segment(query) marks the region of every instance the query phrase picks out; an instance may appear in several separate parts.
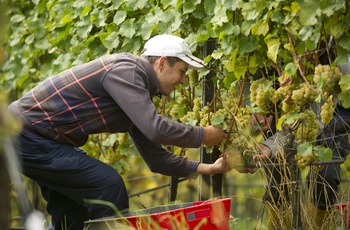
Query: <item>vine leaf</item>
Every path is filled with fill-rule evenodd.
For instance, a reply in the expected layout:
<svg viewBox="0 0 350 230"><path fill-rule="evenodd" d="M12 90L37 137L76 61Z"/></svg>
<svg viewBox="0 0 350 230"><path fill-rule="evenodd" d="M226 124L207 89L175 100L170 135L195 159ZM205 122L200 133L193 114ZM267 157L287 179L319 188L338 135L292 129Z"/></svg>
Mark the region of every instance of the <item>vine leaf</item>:
<svg viewBox="0 0 350 230"><path fill-rule="evenodd" d="M350 108L350 91L342 91L342 92L338 94L338 97L341 102L343 107L346 108Z"/></svg>
<svg viewBox="0 0 350 230"><path fill-rule="evenodd" d="M317 156L319 156L319 160L322 161L327 161L332 160L332 150L329 148L328 148L321 146L315 146L313 148L314 150L314 154Z"/></svg>
<svg viewBox="0 0 350 230"><path fill-rule="evenodd" d="M311 143L307 142L303 142L305 143L302 143L297 146L297 150L299 154L303 157L308 156L306 155L311 155L313 151L313 149Z"/></svg>
<svg viewBox="0 0 350 230"><path fill-rule="evenodd" d="M280 44L280 40L278 38L274 38L270 36L267 36L265 39L265 43L266 43L268 47L268 51L267 54L268 58L272 60L272 61L276 63L277 61L277 56L279 49Z"/></svg>
<svg viewBox="0 0 350 230"><path fill-rule="evenodd" d="M223 115L216 115L216 117L215 115L211 121L212 125L216 126L220 126L223 122L225 118L225 116Z"/></svg>

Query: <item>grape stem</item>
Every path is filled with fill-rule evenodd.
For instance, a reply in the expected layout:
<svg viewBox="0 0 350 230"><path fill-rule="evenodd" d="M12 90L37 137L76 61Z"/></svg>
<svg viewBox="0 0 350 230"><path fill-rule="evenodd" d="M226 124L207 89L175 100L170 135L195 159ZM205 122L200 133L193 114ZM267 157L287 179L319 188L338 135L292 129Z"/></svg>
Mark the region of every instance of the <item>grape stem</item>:
<svg viewBox="0 0 350 230"><path fill-rule="evenodd" d="M318 91L311 86L309 82L306 78L302 69L299 62L299 58L297 58L297 57L293 43L291 35L287 30L287 33L290 45L291 45L293 60L295 64L296 64L300 74L302 78L309 88L316 93L320 93Z"/></svg>
<svg viewBox="0 0 350 230"><path fill-rule="evenodd" d="M236 120L235 121L235 116L236 116L240 107L242 103L244 91L245 84L241 84L243 85L242 86L240 89L240 92L238 101L236 110L235 111L234 115L229 128L226 140L224 146L223 151L225 151L226 150L228 145L229 145L230 135L231 133ZM249 65L247 69L246 69L244 77L243 82L244 83L246 82L249 67ZM249 59L250 55L248 55L248 59L247 63L249 63Z"/></svg>

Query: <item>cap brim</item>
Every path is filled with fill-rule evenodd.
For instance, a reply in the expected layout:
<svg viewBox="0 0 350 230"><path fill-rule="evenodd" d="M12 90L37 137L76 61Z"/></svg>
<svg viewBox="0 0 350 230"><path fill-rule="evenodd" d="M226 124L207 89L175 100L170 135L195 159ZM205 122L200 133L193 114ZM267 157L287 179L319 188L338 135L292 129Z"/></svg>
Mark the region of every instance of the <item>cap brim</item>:
<svg viewBox="0 0 350 230"><path fill-rule="evenodd" d="M192 69L197 70L202 68L205 67L203 60L200 59L192 55L185 54L187 55L186 56L178 57L179 58L188 64L190 69Z"/></svg>

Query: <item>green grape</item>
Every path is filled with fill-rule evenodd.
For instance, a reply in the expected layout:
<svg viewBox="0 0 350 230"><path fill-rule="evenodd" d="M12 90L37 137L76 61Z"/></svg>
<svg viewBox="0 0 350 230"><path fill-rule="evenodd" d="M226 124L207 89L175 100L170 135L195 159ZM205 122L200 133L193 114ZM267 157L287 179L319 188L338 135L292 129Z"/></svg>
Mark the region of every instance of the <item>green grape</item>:
<svg viewBox="0 0 350 230"><path fill-rule="evenodd" d="M296 89L292 91L292 95L291 97L294 102L301 106L308 104L315 101L318 95L317 94L317 93L310 89L308 85L304 82L298 85L298 89Z"/></svg>
<svg viewBox="0 0 350 230"><path fill-rule="evenodd" d="M315 67L315 72L314 76L313 81L318 87L316 88L320 88L326 95L336 94L335 93L339 92L340 89L339 84L340 79L342 76L341 72L340 72L339 68L328 65L320 65L319 63L319 65Z"/></svg>
<svg viewBox="0 0 350 230"><path fill-rule="evenodd" d="M190 70L188 74L189 78L188 76L189 80L189 84L192 88L193 87L198 83L198 72L193 70Z"/></svg>
<svg viewBox="0 0 350 230"><path fill-rule="evenodd" d="M333 117L334 108L333 95L329 96L326 102L322 105L321 110L321 117L322 123L327 124L331 121Z"/></svg>
<svg viewBox="0 0 350 230"><path fill-rule="evenodd" d="M278 88L275 92L272 97L272 102L275 103L276 103L285 99L292 90L294 87L294 85L289 85L285 86L282 86Z"/></svg>
<svg viewBox="0 0 350 230"><path fill-rule="evenodd" d="M239 108L236 116L235 117L236 122L238 130L246 129L244 128L250 127L250 120L252 112L250 108L248 106L244 108Z"/></svg>
<svg viewBox="0 0 350 230"><path fill-rule="evenodd" d="M170 109L169 114L172 119L176 120L178 115L179 109L179 104L176 104Z"/></svg>
<svg viewBox="0 0 350 230"><path fill-rule="evenodd" d="M295 156L295 158L297 162L297 167L302 170L306 168L306 166L312 165L310 164L312 163L320 160L319 156L318 156L313 153L307 155L303 155L299 153L298 152ZM321 168L317 166L312 168L314 168L314 170L318 170Z"/></svg>
<svg viewBox="0 0 350 230"><path fill-rule="evenodd" d="M269 111L272 104L273 95L275 94L275 90L272 86L272 82L271 82L264 78L262 78L252 82L250 88L250 99L252 103L262 110L267 111Z"/></svg>
<svg viewBox="0 0 350 230"><path fill-rule="evenodd" d="M297 128L295 135L298 139L312 142L316 140L317 135L320 125L318 121L314 112L310 110L305 110L304 112L300 113L300 123L298 127Z"/></svg>
<svg viewBox="0 0 350 230"><path fill-rule="evenodd" d="M286 114L299 113L300 111L300 106L297 104L296 103L290 104L285 101L283 101L282 104L282 111Z"/></svg>

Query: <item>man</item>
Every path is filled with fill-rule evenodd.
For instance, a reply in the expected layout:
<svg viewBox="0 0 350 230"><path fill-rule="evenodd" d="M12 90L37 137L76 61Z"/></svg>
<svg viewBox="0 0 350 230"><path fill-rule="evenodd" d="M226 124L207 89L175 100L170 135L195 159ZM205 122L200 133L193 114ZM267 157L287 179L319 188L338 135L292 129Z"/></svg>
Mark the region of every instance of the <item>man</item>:
<svg viewBox="0 0 350 230"><path fill-rule="evenodd" d="M42 193L47 202L47 210L51 217L55 229L82 229L85 220L117 215L110 206L84 203L85 198L105 201L114 204L121 213L127 212L129 206L127 192L122 178L112 167L88 156L78 147L84 145L90 134L105 132L111 133L120 132L128 132L141 155L151 170L165 175L191 178L197 174L210 174L226 172L230 169L225 156L212 164L204 164L175 155L163 148L161 144L195 148L201 145L214 146L226 137L225 133L217 127L197 127L179 123L158 115L152 100L152 96L167 95L179 84L185 84L187 68L198 69L203 66L202 61L192 55L188 46L182 38L170 35L158 35L146 42L141 58L128 53L123 53L104 56L90 62L65 71L42 82L21 98L10 105L9 110L22 119L24 126L19 141L20 146L19 155L23 163L24 174L36 181L41 188Z"/></svg>
<svg viewBox="0 0 350 230"><path fill-rule="evenodd" d="M341 181L340 176L340 165L336 163L324 165L319 171L310 170L307 179L308 186L310 190L310 197L307 204L309 218L309 222L305 222L303 226L306 229L333 229L331 213L333 205L337 202L337 193ZM344 108L339 104L335 107L334 117L330 124L321 129L317 138L317 143L326 147L332 149L332 160L342 160L346 159L350 149L348 138L346 134L349 132L350 116L350 110ZM268 226L268 230L279 229L278 220L281 215L276 213L286 210L286 204L281 204L285 201L290 202L290 194L287 183L289 182L290 172L282 167L265 167L268 184L264 199L268 205L268 211L269 217ZM255 160L268 162L281 163L279 158L285 143L285 138L281 133L277 133L258 144L258 148L260 155L255 156ZM266 123L262 123L261 127L262 131L268 130L271 122L268 116ZM264 120L264 116L257 116L260 121Z"/></svg>

